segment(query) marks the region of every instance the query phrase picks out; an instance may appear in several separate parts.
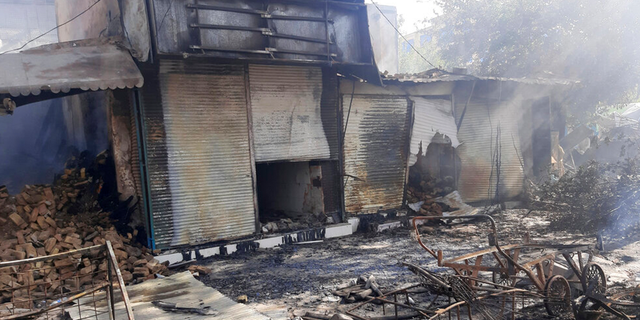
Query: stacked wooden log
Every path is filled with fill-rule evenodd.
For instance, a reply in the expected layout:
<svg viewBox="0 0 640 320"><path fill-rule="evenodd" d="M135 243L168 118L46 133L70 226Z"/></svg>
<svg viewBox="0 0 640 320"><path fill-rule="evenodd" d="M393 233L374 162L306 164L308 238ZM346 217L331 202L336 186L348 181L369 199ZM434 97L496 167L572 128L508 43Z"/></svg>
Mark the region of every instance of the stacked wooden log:
<svg viewBox="0 0 640 320"><path fill-rule="evenodd" d="M417 188L411 186L407 186L407 198L409 203L423 202L418 212L417 213L421 215L435 215L439 216L442 215L443 209L440 204L436 203L435 200L437 197L434 193L429 191L425 192Z"/></svg>
<svg viewBox="0 0 640 320"><path fill-rule="evenodd" d="M410 168L409 179L406 190L407 194L407 200L409 204L423 202L419 210L415 211L421 215L442 215L442 212L447 210L448 208L442 204L435 201L436 198L444 196L455 190L454 187L455 183L453 177L448 176L442 179L432 177L428 172L423 172L417 166L413 166Z"/></svg>
<svg viewBox="0 0 640 320"><path fill-rule="evenodd" d="M103 244L110 240L125 283L133 283L155 278L157 274L164 274L168 272L167 266L158 262L147 248L136 242L137 231L120 235L115 228L108 212L103 212L98 204L97 195L102 187L102 182L90 176L85 168L77 167L68 167L56 180L53 185L26 185L19 194L11 196L5 186L0 187L0 261L4 262L52 255ZM79 287L106 279L107 264L104 258L97 259L77 254L66 258L42 261L19 266L0 268L0 303L11 302L16 307L33 307L34 300L24 298L26 289L32 298L52 291L72 292Z"/></svg>

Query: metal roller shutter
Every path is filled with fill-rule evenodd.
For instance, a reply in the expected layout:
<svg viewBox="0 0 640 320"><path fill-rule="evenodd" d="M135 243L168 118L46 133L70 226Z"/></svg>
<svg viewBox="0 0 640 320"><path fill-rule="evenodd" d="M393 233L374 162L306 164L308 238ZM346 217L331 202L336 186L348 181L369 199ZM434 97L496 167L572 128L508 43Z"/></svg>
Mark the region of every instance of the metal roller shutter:
<svg viewBox="0 0 640 320"><path fill-rule="evenodd" d="M461 170L458 185L459 191L464 201L471 202L484 201L494 199L496 194L496 185L499 189L497 194L501 200L517 197L523 191L524 172L520 160L519 152L521 152L518 124L520 120L520 113L513 112L514 108L505 102L500 105L492 103L472 103L468 105L458 136L461 143L457 150L461 163ZM464 105L456 105L457 118L459 119ZM500 166L500 181L497 183L498 171L495 165L499 160ZM499 143L495 144L498 128L500 128ZM497 147L502 155L497 160L495 156Z"/></svg>
<svg viewBox="0 0 640 320"><path fill-rule="evenodd" d="M329 146L322 120L321 103L322 91L322 69L317 67L250 65L249 72L255 158L256 162L264 162L286 160L302 161L328 159L331 157Z"/></svg>
<svg viewBox="0 0 640 320"><path fill-rule="evenodd" d="M171 61L161 60L159 79L162 100L161 106L145 104L146 136L148 155L153 224L155 243L158 248L168 248L187 244L191 245L246 236L255 232L255 209L248 132L245 83L243 66L206 64L202 63L191 64L181 61Z"/></svg>
<svg viewBox="0 0 640 320"><path fill-rule="evenodd" d="M347 125L344 144L344 157L345 187L344 194L346 211L353 213L367 213L400 207L403 201L407 155L407 146L409 122L408 106L410 102L404 97L380 96L354 96L349 113L350 95L343 95L343 118Z"/></svg>
<svg viewBox="0 0 640 320"><path fill-rule="evenodd" d="M448 137L451 142L452 147L456 148L459 144L457 136L457 127L452 112L452 105L450 100L438 99L429 99L418 97L412 97L414 104L414 123L412 129L410 151L409 166L414 165L417 160L417 155L420 149L420 145L422 142L422 151L425 155L428 146L431 142L435 134L439 133Z"/></svg>

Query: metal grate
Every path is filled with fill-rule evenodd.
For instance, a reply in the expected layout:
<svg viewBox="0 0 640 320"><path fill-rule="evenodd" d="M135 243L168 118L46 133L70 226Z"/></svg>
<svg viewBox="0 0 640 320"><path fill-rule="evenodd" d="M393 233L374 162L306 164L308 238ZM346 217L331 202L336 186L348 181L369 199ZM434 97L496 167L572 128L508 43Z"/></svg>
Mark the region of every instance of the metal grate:
<svg viewBox="0 0 640 320"><path fill-rule="evenodd" d="M111 243L107 241L105 245L94 246L64 253L21 260L0 263L0 293L4 302L0 307L0 318L8 320L38 317L38 319L115 319L115 292L119 291L129 320L134 318L122 277L120 273ZM103 301L107 300L106 307Z"/></svg>
<svg viewBox="0 0 640 320"><path fill-rule="evenodd" d="M199 4L197 0L192 4L186 4L186 8L195 11L195 22L189 24L190 29L194 30L197 35L198 44L192 44L190 48L196 50L225 52L246 53L269 56L274 59L284 58L288 55L298 55L310 57L320 57L331 62L337 55L331 48L333 44L330 34L330 29L334 21L328 17L329 6L327 1L321 7L322 16L314 16L292 15L285 12L280 12L277 5L273 6L267 2L260 3L264 10L259 10L243 7L235 7L228 4L221 5ZM264 37L265 46L247 49L227 47L220 47L207 44L205 33L210 31L219 32L223 30L234 32L258 34ZM207 21L204 17L221 12L246 14L255 17L256 24L249 26L234 25L230 20L212 18ZM291 28L292 24L308 23L316 22L322 26L321 32L316 29L311 31L315 36L304 36L277 31L282 29L294 30L300 32L301 28ZM313 48L301 50L294 46L284 44L282 40L314 44ZM220 24L228 21L228 24Z"/></svg>

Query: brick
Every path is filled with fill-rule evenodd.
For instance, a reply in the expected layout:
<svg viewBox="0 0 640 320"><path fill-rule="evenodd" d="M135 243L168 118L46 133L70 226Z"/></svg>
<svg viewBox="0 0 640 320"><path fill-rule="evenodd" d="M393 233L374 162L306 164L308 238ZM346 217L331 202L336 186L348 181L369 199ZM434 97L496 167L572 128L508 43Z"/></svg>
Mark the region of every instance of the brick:
<svg viewBox="0 0 640 320"><path fill-rule="evenodd" d="M134 267L133 277L136 278L143 278L149 275L150 273L149 269L145 267L136 267L135 269Z"/></svg>
<svg viewBox="0 0 640 320"><path fill-rule="evenodd" d="M24 234L22 230L16 232L16 238L18 242L18 244L22 244L26 243L24 236Z"/></svg>
<svg viewBox="0 0 640 320"><path fill-rule="evenodd" d="M55 221L51 217L47 216L46 215L45 220L49 226L54 227L54 228L58 226L57 225Z"/></svg>
<svg viewBox="0 0 640 320"><path fill-rule="evenodd" d="M38 216L37 219L37 223L39 227L43 230L48 229L49 226L45 220L46 219L42 216Z"/></svg>

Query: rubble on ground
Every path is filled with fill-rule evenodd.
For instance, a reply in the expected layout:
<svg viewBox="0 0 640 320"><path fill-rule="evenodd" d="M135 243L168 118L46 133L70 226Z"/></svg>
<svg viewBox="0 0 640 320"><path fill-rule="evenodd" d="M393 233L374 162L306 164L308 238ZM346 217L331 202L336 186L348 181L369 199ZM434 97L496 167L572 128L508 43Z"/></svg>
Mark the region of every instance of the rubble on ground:
<svg viewBox="0 0 640 320"><path fill-rule="evenodd" d="M167 274L167 267L154 258L149 249L136 242L137 230L121 235L116 229L110 216L112 212L104 212L100 207L97 196L103 187L103 182L90 174L91 170L79 162L70 164L52 185L26 185L21 192L13 196L9 195L7 188L0 185L0 222L3 226L0 236L0 261L11 261L52 255L111 242L124 280L127 284L155 278L157 274ZM52 272L37 275L35 281L43 281L64 286L65 277L70 274L92 275L96 271L107 271L107 262L97 265L85 261L60 264L56 259L56 266L52 260L43 262L42 268L50 267ZM14 279L10 274L17 270L0 270L0 285L24 285L31 279ZM105 153L95 161L105 161ZM81 279L90 283L93 279L85 277ZM3 295L4 299L12 298Z"/></svg>
<svg viewBox="0 0 640 320"><path fill-rule="evenodd" d="M448 175L443 175L435 178L423 164L426 156L422 154L422 147L421 145L416 164L409 168L409 177L406 189L406 198L408 203L415 206L410 206L412 210L421 215L437 216L441 216L443 212L449 211L450 207L436 200L451 193L455 190L455 177ZM419 204L419 208L415 207Z"/></svg>
<svg viewBox="0 0 640 320"><path fill-rule="evenodd" d="M553 212L552 224L558 228L570 227L574 230L592 234L604 232L615 238L629 234L630 230L638 228L640 220L637 214L640 207L640 159L632 158L616 163L606 164L593 161L579 168L574 172L566 174L557 181L551 181L538 185L531 183L529 197L531 209Z"/></svg>

